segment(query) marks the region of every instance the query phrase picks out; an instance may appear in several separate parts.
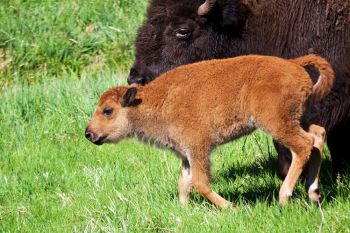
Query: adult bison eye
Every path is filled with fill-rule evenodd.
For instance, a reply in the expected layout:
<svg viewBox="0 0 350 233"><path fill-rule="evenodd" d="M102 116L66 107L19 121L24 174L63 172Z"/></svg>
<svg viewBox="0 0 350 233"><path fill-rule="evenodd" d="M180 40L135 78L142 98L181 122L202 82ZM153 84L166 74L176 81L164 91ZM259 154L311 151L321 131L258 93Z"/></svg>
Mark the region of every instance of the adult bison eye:
<svg viewBox="0 0 350 233"><path fill-rule="evenodd" d="M107 107L103 109L102 114L105 116L110 116L112 114L113 110L112 108L107 108Z"/></svg>
<svg viewBox="0 0 350 233"><path fill-rule="evenodd" d="M190 37L191 36L191 32L190 30L185 28L183 28L175 30L175 36L179 39L186 39Z"/></svg>

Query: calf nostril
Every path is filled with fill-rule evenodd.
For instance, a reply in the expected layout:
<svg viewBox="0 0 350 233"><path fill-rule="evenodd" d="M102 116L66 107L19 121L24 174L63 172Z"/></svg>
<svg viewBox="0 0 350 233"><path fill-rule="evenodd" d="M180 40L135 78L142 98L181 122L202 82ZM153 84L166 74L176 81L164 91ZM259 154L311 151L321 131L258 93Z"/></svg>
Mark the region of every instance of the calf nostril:
<svg viewBox="0 0 350 233"><path fill-rule="evenodd" d="M91 140L92 138L92 134L90 130L89 132L88 128L85 132L85 135L86 139Z"/></svg>
<svg viewBox="0 0 350 233"><path fill-rule="evenodd" d="M90 140L91 138L91 134L92 133L88 132L86 134L85 132L85 137Z"/></svg>

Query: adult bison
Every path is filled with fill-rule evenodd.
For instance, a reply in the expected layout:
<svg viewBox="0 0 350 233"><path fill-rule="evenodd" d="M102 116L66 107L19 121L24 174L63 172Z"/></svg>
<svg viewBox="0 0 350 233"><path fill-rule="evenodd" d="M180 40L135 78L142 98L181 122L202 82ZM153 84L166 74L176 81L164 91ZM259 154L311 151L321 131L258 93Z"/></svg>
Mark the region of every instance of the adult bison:
<svg viewBox="0 0 350 233"><path fill-rule="evenodd" d="M343 171L350 163L350 109L350 0L286 0L282 1L274 0L219 0L215 1L193 0L152 0L147 13L147 19L139 30L136 42L136 60L130 71L128 82L146 84L162 73L180 65L206 59L230 57L246 54L260 54L281 56L287 58L297 57L309 53L316 53L328 59L335 69L336 75L336 80L333 90L323 102L312 111L311 122L324 126L328 133L328 145L331 153L334 172ZM279 171L282 176L287 173L291 159L289 151L282 146L275 144L279 154ZM310 74L316 73L310 68Z"/></svg>

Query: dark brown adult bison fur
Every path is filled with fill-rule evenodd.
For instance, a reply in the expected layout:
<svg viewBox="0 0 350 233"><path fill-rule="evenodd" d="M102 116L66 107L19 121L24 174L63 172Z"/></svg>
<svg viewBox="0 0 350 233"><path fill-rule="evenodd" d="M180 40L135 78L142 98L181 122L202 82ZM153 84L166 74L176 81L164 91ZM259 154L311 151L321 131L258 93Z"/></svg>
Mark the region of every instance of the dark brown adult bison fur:
<svg viewBox="0 0 350 233"><path fill-rule="evenodd" d="M246 54L259 54L280 56L288 58L301 56L312 52L327 58L333 66L336 73L336 79L333 89L326 99L318 106L313 109L313 113L310 117L313 123L324 126L328 133L328 146L331 152L333 172L341 172L348 168L350 163L350 110L350 0L287 0L283 1L273 0L227 0L207 1L209 8L203 6L204 0L152 0L147 13L147 19L139 30L136 42L136 60L130 71L128 82L132 83L136 82L146 84L162 73L180 65L207 59L230 57ZM286 174L291 160L290 152L281 145L276 144L276 148L279 154L279 171L282 176ZM317 76L311 66L309 70L310 76Z"/></svg>

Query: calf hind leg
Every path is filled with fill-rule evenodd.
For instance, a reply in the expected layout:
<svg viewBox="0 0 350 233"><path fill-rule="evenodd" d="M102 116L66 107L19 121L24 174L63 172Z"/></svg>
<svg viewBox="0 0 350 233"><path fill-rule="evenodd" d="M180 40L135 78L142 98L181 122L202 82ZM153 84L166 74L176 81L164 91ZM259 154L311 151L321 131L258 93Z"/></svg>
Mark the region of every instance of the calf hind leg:
<svg viewBox="0 0 350 233"><path fill-rule="evenodd" d="M320 197L318 187L319 174L321 163L323 152L324 145L325 141L326 133L324 128L320 126L312 124L310 126L308 131L314 138L313 148L310 156L306 182L306 189L308 193L310 200L315 202L319 201Z"/></svg>
<svg viewBox="0 0 350 233"><path fill-rule="evenodd" d="M318 180L321 161L323 153L323 149L325 141L325 137L326 133L324 128L320 126L312 124L309 128L308 132L314 137L314 143L313 148L311 152L307 167L305 167L303 174L307 173L306 176L306 189L309 195L311 201L317 202L320 198L318 187ZM290 165L291 165L292 155L289 149L288 149L277 141L273 141L278 154L278 174L281 179L285 178L288 172Z"/></svg>
<svg viewBox="0 0 350 233"><path fill-rule="evenodd" d="M299 126L291 127L287 131L283 132L272 132L273 136L292 151L292 161L286 177L283 183L279 193L279 201L282 206L287 204L297 182L298 181L303 169L309 158L314 142L314 137L310 134L306 132Z"/></svg>

